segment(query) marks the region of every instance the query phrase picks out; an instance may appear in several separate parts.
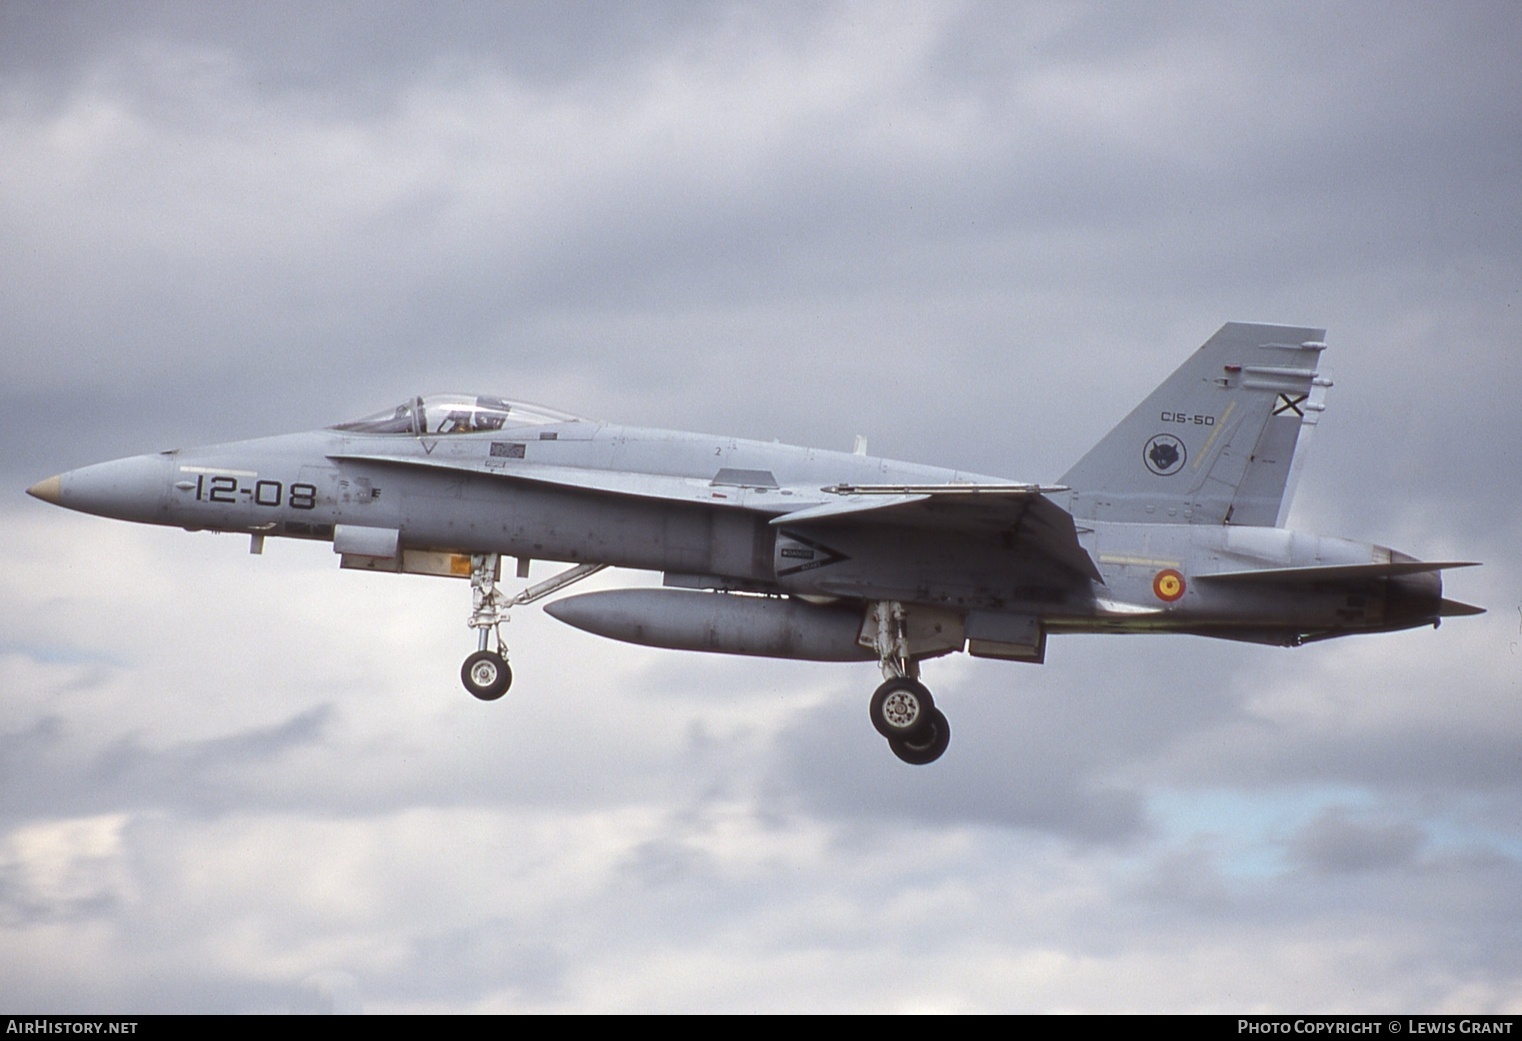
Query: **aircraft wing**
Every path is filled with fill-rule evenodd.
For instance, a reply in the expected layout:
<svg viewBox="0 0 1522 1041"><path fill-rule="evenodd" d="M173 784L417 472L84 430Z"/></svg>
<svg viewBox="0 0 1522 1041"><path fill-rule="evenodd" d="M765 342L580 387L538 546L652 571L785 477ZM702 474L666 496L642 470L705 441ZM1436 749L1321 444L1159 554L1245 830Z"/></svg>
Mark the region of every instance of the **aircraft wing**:
<svg viewBox="0 0 1522 1041"><path fill-rule="evenodd" d="M857 485L841 484L822 489L838 496L838 500L776 516L770 522L773 526L828 523L850 520L940 528L950 533L972 531L1013 532L1018 542L1095 581L1104 581L1088 552L1079 543L1073 515L1047 498L1045 493L1068 490L1064 487L1023 484Z"/></svg>
<svg viewBox="0 0 1522 1041"><path fill-rule="evenodd" d="M1079 543L1072 515L1045 497L1044 493L1067 490L1063 487L1022 484L836 485L820 489L832 499L818 504L811 489L803 507L792 510L776 489L761 492L749 487L719 484L700 478L549 465L483 466L478 460L437 457L401 457L381 453L339 452L329 458L475 474L599 493L708 505L737 507L773 515L771 525L827 524L843 521L876 522L945 529L949 534L971 531L1013 532L1020 543L1095 581L1104 581L1090 556Z"/></svg>
<svg viewBox="0 0 1522 1041"><path fill-rule="evenodd" d="M939 500L943 503L954 501L969 502L979 497L987 504L994 499L1025 499L1047 492L1069 490L1064 486L1044 486L1024 484L851 485L840 484L822 488L824 492L838 496L836 500L790 512L773 520L772 524L805 522L838 517ZM995 518L998 511L985 511Z"/></svg>

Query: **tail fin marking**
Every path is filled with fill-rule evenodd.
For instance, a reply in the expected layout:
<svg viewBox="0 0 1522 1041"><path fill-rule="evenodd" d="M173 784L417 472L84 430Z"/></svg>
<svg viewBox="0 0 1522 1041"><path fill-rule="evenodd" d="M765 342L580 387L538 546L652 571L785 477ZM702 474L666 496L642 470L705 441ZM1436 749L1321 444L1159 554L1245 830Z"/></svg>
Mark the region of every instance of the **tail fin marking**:
<svg viewBox="0 0 1522 1041"><path fill-rule="evenodd" d="M1274 526L1282 524L1289 505L1294 456L1305 431L1319 418L1326 381L1315 372L1325 333L1323 329L1228 322L1072 468L1059 482L1074 488L1068 506L1074 517L1097 520Z"/></svg>

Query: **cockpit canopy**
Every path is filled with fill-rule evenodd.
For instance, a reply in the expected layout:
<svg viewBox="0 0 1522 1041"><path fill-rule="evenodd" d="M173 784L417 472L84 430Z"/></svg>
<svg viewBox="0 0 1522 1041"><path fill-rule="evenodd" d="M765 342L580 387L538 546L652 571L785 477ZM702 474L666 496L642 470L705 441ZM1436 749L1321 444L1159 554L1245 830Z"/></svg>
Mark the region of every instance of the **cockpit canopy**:
<svg viewBox="0 0 1522 1041"><path fill-rule="evenodd" d="M436 436L495 431L513 427L578 422L579 417L541 406L509 401L499 397L452 394L442 394L414 398L393 408L352 421L334 425L331 429L362 433Z"/></svg>

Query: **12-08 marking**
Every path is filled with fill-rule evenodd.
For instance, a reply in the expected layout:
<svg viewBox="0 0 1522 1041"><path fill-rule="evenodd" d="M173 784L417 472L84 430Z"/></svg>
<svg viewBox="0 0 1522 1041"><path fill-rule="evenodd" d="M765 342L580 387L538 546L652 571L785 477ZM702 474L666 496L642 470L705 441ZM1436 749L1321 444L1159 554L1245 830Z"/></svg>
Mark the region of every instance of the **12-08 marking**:
<svg viewBox="0 0 1522 1041"><path fill-rule="evenodd" d="M314 484L299 482L290 485L288 495L282 481L257 480L251 488L239 487L237 478L225 475L214 475L198 474L195 489L195 500L236 505L238 493L249 497L254 504L263 507L277 507L283 504L293 509L310 510L315 508L317 490Z"/></svg>

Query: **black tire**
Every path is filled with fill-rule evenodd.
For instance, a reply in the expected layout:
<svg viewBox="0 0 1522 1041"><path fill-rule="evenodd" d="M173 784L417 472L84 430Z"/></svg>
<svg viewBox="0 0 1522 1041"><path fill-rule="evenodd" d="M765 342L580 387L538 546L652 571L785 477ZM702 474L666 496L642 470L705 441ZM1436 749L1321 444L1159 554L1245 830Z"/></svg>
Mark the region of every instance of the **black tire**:
<svg viewBox="0 0 1522 1041"><path fill-rule="evenodd" d="M921 766L934 762L942 756L949 746L951 735L949 724L942 711L931 709L927 733L911 738L894 738L889 741L890 748L899 759L911 765Z"/></svg>
<svg viewBox="0 0 1522 1041"><path fill-rule="evenodd" d="M511 685L512 673L508 663L496 652L483 650L473 654L466 659L461 670L461 680L467 691L480 700L493 701L503 696Z"/></svg>
<svg viewBox="0 0 1522 1041"><path fill-rule="evenodd" d="M880 735L890 740L919 737L926 728L935 709L933 699L927 689L917 681L906 678L893 678L878 687L871 699L869 711L873 725Z"/></svg>

